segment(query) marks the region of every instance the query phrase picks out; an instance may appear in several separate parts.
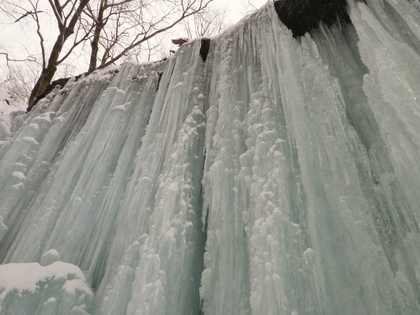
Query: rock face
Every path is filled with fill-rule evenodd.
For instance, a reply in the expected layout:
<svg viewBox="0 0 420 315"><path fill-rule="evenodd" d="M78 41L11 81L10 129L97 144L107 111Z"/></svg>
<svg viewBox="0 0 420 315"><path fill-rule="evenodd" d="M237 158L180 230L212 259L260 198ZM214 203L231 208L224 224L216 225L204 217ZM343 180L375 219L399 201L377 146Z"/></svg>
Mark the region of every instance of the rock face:
<svg viewBox="0 0 420 315"><path fill-rule="evenodd" d="M312 30L318 28L321 22L327 25L330 25L338 21L349 23L350 19L347 13L347 0L279 0L274 3L276 11L281 21L290 29L291 29L295 37L299 37Z"/></svg>

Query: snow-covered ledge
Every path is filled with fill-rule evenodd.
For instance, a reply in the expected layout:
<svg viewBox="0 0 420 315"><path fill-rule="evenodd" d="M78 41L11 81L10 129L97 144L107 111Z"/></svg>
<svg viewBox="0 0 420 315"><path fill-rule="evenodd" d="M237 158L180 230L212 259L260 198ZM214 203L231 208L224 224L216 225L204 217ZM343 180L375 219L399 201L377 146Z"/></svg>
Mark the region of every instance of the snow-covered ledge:
<svg viewBox="0 0 420 315"><path fill-rule="evenodd" d="M94 296L80 268L72 264L58 261L59 257L58 252L54 250L50 250L42 256L41 263L12 263L0 265L0 314L25 314L28 309L34 309L33 314L60 314L83 315L91 314L94 301Z"/></svg>

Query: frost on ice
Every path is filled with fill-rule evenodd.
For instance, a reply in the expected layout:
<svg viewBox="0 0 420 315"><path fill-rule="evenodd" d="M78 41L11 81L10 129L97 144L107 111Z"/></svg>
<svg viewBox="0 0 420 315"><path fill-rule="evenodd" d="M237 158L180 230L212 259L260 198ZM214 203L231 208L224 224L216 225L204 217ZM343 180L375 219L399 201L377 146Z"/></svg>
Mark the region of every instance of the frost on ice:
<svg viewBox="0 0 420 315"><path fill-rule="evenodd" d="M416 315L420 313L420 150L420 13L411 1L349 1L350 24L323 27L297 39L279 20L271 3L212 40L208 56L201 58L202 38L185 44L165 62L139 65L128 63L70 83L39 102L29 114L0 117L0 288L1 314L84 314L107 315L126 314L287 315Z"/></svg>

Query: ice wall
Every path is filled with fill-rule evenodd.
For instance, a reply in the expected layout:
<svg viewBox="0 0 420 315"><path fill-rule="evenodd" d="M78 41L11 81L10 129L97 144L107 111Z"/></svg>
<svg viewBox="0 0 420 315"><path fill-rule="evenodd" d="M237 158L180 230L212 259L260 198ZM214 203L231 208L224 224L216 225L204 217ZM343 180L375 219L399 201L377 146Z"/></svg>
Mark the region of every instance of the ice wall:
<svg viewBox="0 0 420 315"><path fill-rule="evenodd" d="M0 314L118 314L295 315L414 315L420 313L420 97L420 13L411 1L374 0L349 3L352 24L321 28L297 40L279 20L271 2L212 41L205 63L200 53L201 39L185 44L165 62L141 65L127 63L66 85L38 103L30 113L16 117L11 124L2 124L0 155L0 260Z"/></svg>

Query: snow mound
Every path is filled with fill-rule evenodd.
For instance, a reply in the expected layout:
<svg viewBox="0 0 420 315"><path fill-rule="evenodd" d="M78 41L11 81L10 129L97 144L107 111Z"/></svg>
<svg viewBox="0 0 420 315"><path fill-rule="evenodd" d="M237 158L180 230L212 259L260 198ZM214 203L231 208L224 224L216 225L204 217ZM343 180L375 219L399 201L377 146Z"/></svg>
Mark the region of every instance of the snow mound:
<svg viewBox="0 0 420 315"><path fill-rule="evenodd" d="M94 298L93 294L82 271L75 265L59 261L56 261L44 267L37 263L12 263L0 265L0 314L24 314L27 309L37 310L32 314L91 314ZM54 256L56 252L51 252L46 256Z"/></svg>

